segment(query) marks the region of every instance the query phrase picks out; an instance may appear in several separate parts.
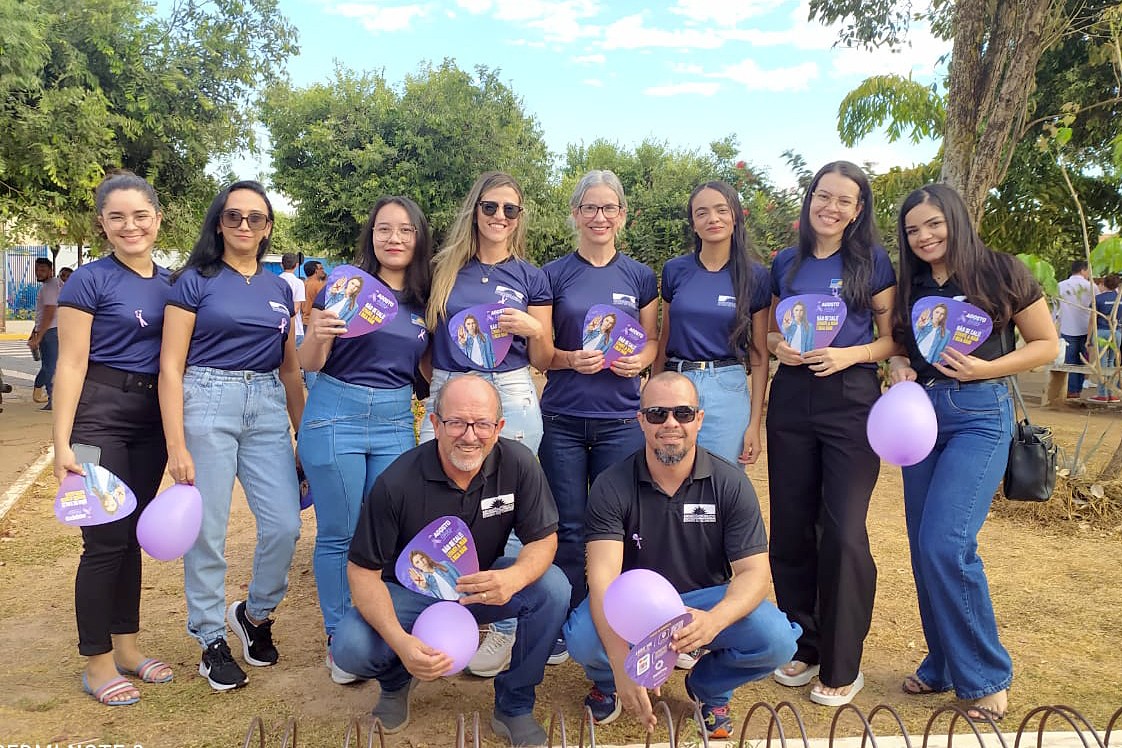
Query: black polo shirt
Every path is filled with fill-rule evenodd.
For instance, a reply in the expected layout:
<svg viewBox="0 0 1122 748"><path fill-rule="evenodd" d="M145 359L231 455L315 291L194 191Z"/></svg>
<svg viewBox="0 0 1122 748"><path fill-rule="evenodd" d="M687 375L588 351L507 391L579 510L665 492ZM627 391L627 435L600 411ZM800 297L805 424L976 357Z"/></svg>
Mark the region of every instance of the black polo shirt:
<svg viewBox="0 0 1122 748"><path fill-rule="evenodd" d="M623 572L640 567L656 571L668 579L680 593L727 583L731 577L731 562L767 551L767 538L754 488L743 471L698 446L692 471L673 496L666 495L652 480L643 449L602 472L591 488L587 508L585 541L616 540L624 543Z"/></svg>
<svg viewBox="0 0 1122 748"><path fill-rule="evenodd" d="M374 570L382 569L385 582L396 582L394 568L397 558L407 544L432 520L445 515L457 516L467 524L474 539L481 570L488 570L501 555L513 528L524 543L531 543L556 532L558 517L552 494L537 460L531 451L521 443L500 437L466 491L460 489L445 473L439 459L436 440L430 441L404 453L384 470L363 502L348 557L355 565Z"/></svg>
<svg viewBox="0 0 1122 748"><path fill-rule="evenodd" d="M961 300L972 303L952 276L941 286L935 282L926 263L916 263L922 267L918 267L912 279L911 304L908 310L908 319L911 320L915 303L926 297L934 296ZM1006 324L1002 329L992 329L990 336L970 354L979 359L991 361L1015 349L1015 341L1012 325ZM949 379L928 362L920 352L915 337L913 326L909 323L904 343L911 366L916 373L918 381L925 382L932 380L940 381ZM1014 314L1021 312L1044 295L1035 279L1027 287L1029 293L1023 298L1013 300ZM1011 258L1007 263L1009 272L1029 275L1029 271L1019 259Z"/></svg>

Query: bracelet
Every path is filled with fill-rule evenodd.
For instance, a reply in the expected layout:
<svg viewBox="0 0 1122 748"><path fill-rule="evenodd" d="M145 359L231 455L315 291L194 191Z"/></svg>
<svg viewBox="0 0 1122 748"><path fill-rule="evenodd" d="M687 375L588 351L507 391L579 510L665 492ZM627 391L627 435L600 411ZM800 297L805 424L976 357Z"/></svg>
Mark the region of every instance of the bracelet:
<svg viewBox="0 0 1122 748"><path fill-rule="evenodd" d="M874 360L870 344L865 344L864 346L869 362L873 362Z"/></svg>

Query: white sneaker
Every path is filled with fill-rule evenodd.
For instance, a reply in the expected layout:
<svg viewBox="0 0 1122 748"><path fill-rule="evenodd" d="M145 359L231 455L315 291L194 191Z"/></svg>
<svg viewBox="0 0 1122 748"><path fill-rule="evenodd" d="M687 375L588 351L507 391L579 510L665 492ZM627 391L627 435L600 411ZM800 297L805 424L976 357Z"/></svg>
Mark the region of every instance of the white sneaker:
<svg viewBox="0 0 1122 748"><path fill-rule="evenodd" d="M516 634L504 634L489 627L477 652L466 668L471 674L481 677L493 677L509 667L512 656L512 650L516 638Z"/></svg>
<svg viewBox="0 0 1122 748"><path fill-rule="evenodd" d="M360 680L358 676L341 669L335 662L329 650L325 659L325 666L329 669L331 680L335 683L341 685L346 685L354 683Z"/></svg>
<svg viewBox="0 0 1122 748"><path fill-rule="evenodd" d="M684 652L677 655L675 666L678 669L691 670L706 651L702 647L689 652Z"/></svg>

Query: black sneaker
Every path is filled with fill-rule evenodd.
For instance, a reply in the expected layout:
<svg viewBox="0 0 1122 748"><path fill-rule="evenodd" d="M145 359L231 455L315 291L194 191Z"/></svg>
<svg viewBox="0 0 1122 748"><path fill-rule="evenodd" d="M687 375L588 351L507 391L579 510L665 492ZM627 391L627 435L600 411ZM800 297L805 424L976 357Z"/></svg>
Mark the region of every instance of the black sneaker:
<svg viewBox="0 0 1122 748"><path fill-rule="evenodd" d="M199 674L207 679L211 687L218 691L225 691L246 685L248 679L245 673L233 658L225 638L218 638L204 649L199 668Z"/></svg>
<svg viewBox="0 0 1122 748"><path fill-rule="evenodd" d="M382 691L378 702L371 713L372 717L380 721L385 734L390 734L398 732L408 726L410 714L410 694L417 683L416 679L411 679L407 685L395 691Z"/></svg>
<svg viewBox="0 0 1122 748"><path fill-rule="evenodd" d="M547 662L548 665L558 665L562 664L568 660L570 656L568 651L566 642L564 638L558 637L553 644Z"/></svg>
<svg viewBox="0 0 1122 748"><path fill-rule="evenodd" d="M243 644L243 658L247 664L260 667L275 665L279 658L279 654L272 641L271 628L273 622L270 618L259 624L252 624L246 616L246 606L244 601L236 601L230 605L227 611L226 620L231 629Z"/></svg>

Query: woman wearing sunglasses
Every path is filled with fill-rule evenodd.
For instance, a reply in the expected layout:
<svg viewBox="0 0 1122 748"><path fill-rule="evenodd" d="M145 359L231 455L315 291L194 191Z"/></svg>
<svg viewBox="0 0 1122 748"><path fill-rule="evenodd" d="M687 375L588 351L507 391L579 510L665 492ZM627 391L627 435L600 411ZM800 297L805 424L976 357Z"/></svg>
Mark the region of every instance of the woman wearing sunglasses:
<svg viewBox="0 0 1122 748"><path fill-rule="evenodd" d="M428 302L427 322L432 332L432 378L419 438L423 442L435 438L429 413L437 393L452 375L471 371L490 380L499 391L505 424L501 436L521 442L537 454L542 436L542 420L538 394L530 373L530 366L544 372L553 358L552 325L552 295L544 272L525 259L525 221L522 189L512 176L499 172L486 172L477 179L463 201L446 240L434 260L432 290ZM494 356L473 358L447 325L454 315L470 307L496 303L504 305L498 323L500 331L512 337L509 350L497 364ZM496 675L508 665L515 636L514 619L493 623L467 671L484 678ZM520 546L512 535L507 555L515 555Z"/></svg>
<svg viewBox="0 0 1122 748"><path fill-rule="evenodd" d="M289 424L298 425L304 409L304 393L292 330L295 309L290 286L261 266L273 225L273 211L262 184L242 180L219 192L207 211L201 233L184 267L174 275L171 297L166 307L159 382L160 402L169 456L168 471L176 482L195 484L203 498L203 517L198 539L184 557L185 588L188 610L188 630L204 648L199 671L216 691L244 686L247 676L232 657L226 640L226 622L242 641L243 659L252 666L275 665L279 656L272 641L270 613L281 603L287 590L289 570L300 528L299 495ZM240 481L257 524L257 542L247 600L225 604L225 547L234 477Z"/></svg>
<svg viewBox="0 0 1122 748"><path fill-rule="evenodd" d="M653 370L675 370L687 376L698 389L700 406L705 412L705 424L698 434L699 445L733 463L754 464L761 453L760 431L768 372L767 333L771 297L768 271L755 259L744 224L744 215L738 195L726 182L712 181L696 187L687 204L687 217L694 234L695 252L666 262L662 276L663 317L659 356ZM745 369L746 362L752 379L750 395Z"/></svg>
<svg viewBox="0 0 1122 748"><path fill-rule="evenodd" d="M571 221L577 233L577 250L543 267L550 281L554 300L554 336L556 349L542 400L544 428L540 457L559 511L558 548L555 563L563 570L573 587L571 607L575 608L586 596L584 525L589 486L604 469L643 447L644 438L636 417L639 406L639 374L651 364L657 354L657 280L651 268L617 251L616 236L625 224L627 203L619 178L610 171L594 170L581 177L570 199ZM595 305L610 305L640 322L649 339L643 350L620 358L606 368L603 350L583 348L588 312ZM562 639L557 641L551 663L563 662L568 656Z"/></svg>
<svg viewBox="0 0 1122 748"><path fill-rule="evenodd" d="M335 628L351 605L347 573L347 553L363 500L382 471L401 454L415 446L414 421L411 406L413 376L429 348L423 319L431 278L432 241L427 220L418 205L407 197L381 197L373 206L359 236L356 264L391 288L399 307L391 321L369 334L348 338L338 337L347 331L347 320L336 310L324 307L329 290L321 290L313 304L307 336L299 351L302 369L319 373L309 394L298 442L298 452L313 494L317 524L313 567L329 650L325 661L334 682L352 683L357 677L338 668L329 651Z"/></svg>
<svg viewBox="0 0 1122 748"><path fill-rule="evenodd" d="M898 351L891 334L896 278L886 251L876 242L871 188L863 171L851 162L828 163L816 174L802 203L798 245L779 251L771 269L773 299L767 345L781 363L772 381L767 417L768 467L771 502L770 556L778 607L803 629L793 661L774 672L775 681L794 688L819 678L809 694L812 702L834 707L849 703L865 683L859 665L871 620L877 571L869 546L866 522L869 501L879 473L880 460L868 444L865 426L870 408L881 392L877 363ZM803 294L833 295L844 300L848 313L832 342L801 353L787 342L774 313L780 300Z"/></svg>

